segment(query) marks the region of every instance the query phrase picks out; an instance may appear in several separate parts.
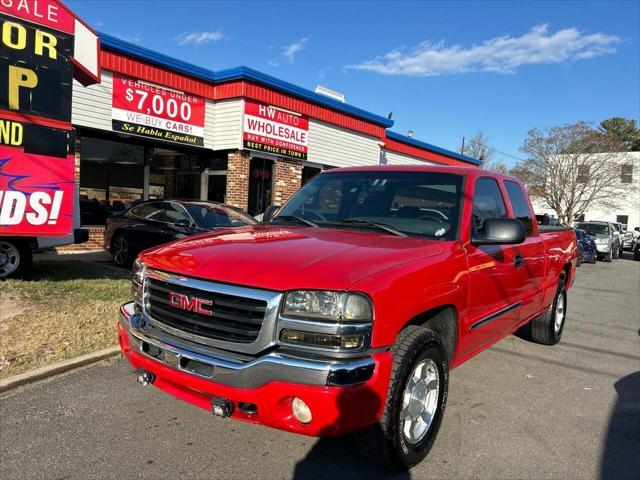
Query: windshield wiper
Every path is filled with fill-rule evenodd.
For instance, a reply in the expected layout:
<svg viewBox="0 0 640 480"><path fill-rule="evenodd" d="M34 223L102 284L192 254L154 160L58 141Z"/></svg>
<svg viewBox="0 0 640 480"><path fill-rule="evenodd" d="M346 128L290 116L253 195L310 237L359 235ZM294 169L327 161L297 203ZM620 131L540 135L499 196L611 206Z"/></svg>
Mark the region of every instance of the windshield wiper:
<svg viewBox="0 0 640 480"><path fill-rule="evenodd" d="M293 215L277 215L273 220L273 221L282 220L294 220L312 227L318 227L318 224L315 223L309 220L299 216Z"/></svg>
<svg viewBox="0 0 640 480"><path fill-rule="evenodd" d="M366 220L356 219L346 219L335 222L330 222L337 224L349 224L356 225L360 224L374 227L378 229L394 235L399 236L406 237L407 235L385 224L370 221Z"/></svg>

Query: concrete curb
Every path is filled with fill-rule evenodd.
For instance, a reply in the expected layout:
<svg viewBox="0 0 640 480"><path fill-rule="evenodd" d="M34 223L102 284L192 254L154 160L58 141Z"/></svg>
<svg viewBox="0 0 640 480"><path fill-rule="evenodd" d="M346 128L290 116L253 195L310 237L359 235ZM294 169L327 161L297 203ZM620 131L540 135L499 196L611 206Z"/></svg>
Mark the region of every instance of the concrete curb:
<svg viewBox="0 0 640 480"><path fill-rule="evenodd" d="M6 392L15 388L54 376L70 370L74 369L112 357L117 356L120 352L120 347L116 345L112 347L59 362L0 380L0 393Z"/></svg>

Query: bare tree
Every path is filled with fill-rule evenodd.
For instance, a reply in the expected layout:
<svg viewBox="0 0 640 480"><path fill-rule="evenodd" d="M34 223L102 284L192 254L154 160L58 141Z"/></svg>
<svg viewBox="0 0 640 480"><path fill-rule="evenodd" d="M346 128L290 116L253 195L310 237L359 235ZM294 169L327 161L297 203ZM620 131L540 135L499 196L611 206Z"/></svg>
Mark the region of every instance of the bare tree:
<svg viewBox="0 0 640 480"><path fill-rule="evenodd" d="M509 170L506 164L499 160L495 160L496 151L493 147L489 145L489 138L481 131L474 136L470 138L467 142L463 142L461 149L461 153L481 161L481 169L503 173L508 173Z"/></svg>
<svg viewBox="0 0 640 480"><path fill-rule="evenodd" d="M621 190L621 171L620 152L625 150L615 138L596 133L586 121L557 127L530 130L521 150L529 158L518 163L510 172L525 183L531 196L540 199L554 211L561 223L571 225L575 217L580 215L593 206L616 208L623 194Z"/></svg>

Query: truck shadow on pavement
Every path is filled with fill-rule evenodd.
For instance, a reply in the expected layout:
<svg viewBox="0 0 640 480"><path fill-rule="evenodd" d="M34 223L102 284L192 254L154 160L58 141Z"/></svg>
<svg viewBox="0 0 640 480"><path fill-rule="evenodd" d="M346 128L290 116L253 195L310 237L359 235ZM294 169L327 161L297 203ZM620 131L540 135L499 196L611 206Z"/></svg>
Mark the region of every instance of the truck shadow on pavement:
<svg viewBox="0 0 640 480"><path fill-rule="evenodd" d="M305 457L295 465L293 480L318 479L328 479L335 480L340 478L351 479L365 479L369 480L386 479L411 480L410 472L403 472L397 473L389 472L367 462L361 455L356 447L355 442L352 436L332 438L320 438Z"/></svg>
<svg viewBox="0 0 640 480"><path fill-rule="evenodd" d="M354 436L330 437L333 426L323 433L305 457L296 464L293 475L293 480L316 479L326 479L335 480L340 478L373 480L382 479L411 480L410 472L390 472L367 460L358 450ZM343 394L337 398L339 417L335 422L335 426L342 424L349 425L352 418L365 412L378 412L384 399L371 389L367 389L362 392L355 404L352 396ZM371 413L372 418L375 413Z"/></svg>
<svg viewBox="0 0 640 480"><path fill-rule="evenodd" d="M608 428L606 434L600 468L600 480L640 478L640 370L617 381L614 386L618 395L610 417Z"/></svg>

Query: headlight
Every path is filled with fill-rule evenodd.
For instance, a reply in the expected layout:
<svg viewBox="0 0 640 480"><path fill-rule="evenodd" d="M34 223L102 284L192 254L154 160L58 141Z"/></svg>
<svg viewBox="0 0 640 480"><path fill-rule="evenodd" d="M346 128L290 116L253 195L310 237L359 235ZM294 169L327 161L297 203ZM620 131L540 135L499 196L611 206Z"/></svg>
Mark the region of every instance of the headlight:
<svg viewBox="0 0 640 480"><path fill-rule="evenodd" d="M289 317L318 319L322 320L356 322L372 320L373 310L372 304L368 297L357 293L329 291L297 290L287 293L284 304L283 315Z"/></svg>
<svg viewBox="0 0 640 480"><path fill-rule="evenodd" d="M598 244L606 244L608 243L608 239L598 238L596 238L595 242Z"/></svg>
<svg viewBox="0 0 640 480"><path fill-rule="evenodd" d="M143 263L138 259L136 259L133 265L132 270L132 294L134 300L137 305L142 305L142 295L143 285L144 271L145 267Z"/></svg>

